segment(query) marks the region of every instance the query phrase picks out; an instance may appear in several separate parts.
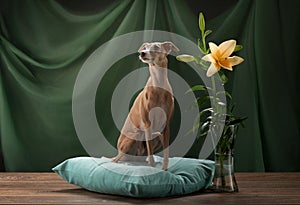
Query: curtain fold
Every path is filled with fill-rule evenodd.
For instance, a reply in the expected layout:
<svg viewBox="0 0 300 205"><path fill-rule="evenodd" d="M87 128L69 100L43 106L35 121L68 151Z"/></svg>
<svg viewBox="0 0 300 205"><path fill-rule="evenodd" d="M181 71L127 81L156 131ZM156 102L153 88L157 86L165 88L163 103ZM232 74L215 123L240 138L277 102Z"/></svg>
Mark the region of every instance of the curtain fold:
<svg viewBox="0 0 300 205"><path fill-rule="evenodd" d="M300 157L300 151L298 147L300 143L299 122L299 110L297 92L299 85L296 78L297 69L299 61L299 49L297 49L297 34L300 28L298 21L300 16L297 10L300 6L299 1L291 1L287 2L280 0L258 1L244 0L240 0L232 10L210 22L212 27L217 31L210 38L220 42L229 38L236 38L245 47L239 54L245 58L245 62L239 66L231 76L229 88L233 93L233 98L236 103L236 113L242 116L248 116L245 129L240 129L237 141L236 157L239 164L239 169L243 170L270 171L300 171L300 163L295 164L295 160Z"/></svg>
<svg viewBox="0 0 300 205"><path fill-rule="evenodd" d="M112 37L109 31L113 23L121 17L132 2L128 1L120 1L119 5L115 3L98 15L88 16L76 16L66 11L57 3L53 1L21 1L6 1L1 11L1 79L2 96L1 117L1 144L5 167L6 171L49 171L55 164L68 157L86 154L77 137L72 120L71 103L73 86L78 72L86 56L95 44L99 44Z"/></svg>
<svg viewBox="0 0 300 205"><path fill-rule="evenodd" d="M173 5L164 1L139 1L129 0L113 2L96 15L77 15L66 10L55 1L3 1L1 4L0 62L1 74L1 150L6 171L49 171L54 165L67 158L87 154L77 138L72 118L72 92L77 75L86 58L98 47L112 38L130 32L148 29L157 29L168 30L168 21L172 21L169 5ZM115 144L118 136L118 132L113 124L110 114L102 96L96 97L100 126L105 128L107 133L111 136L110 142ZM128 72L123 65L118 64L111 69L118 71L109 75L104 86L109 87L114 87L123 75ZM135 55L133 60L125 60L129 69L134 69L141 65L137 60ZM189 13L188 9L182 1L176 1L177 6L182 8L182 15ZM196 30L195 24L190 24L190 30ZM177 34L184 33L183 29L177 28ZM111 90L107 89L104 94L111 95Z"/></svg>
<svg viewBox="0 0 300 205"><path fill-rule="evenodd" d="M79 15L68 11L55 1L9 0L1 0L0 15L0 147L6 171L49 171L54 165L67 158L87 154L77 137L72 118L72 94L77 75L83 63L92 52L101 45L114 37L134 31L149 30L162 30L175 33L196 42L200 35L198 27L198 17L191 13L183 0L132 0L114 1L94 15ZM246 60L232 73L227 73L230 78L227 89L233 92L233 98L236 103L236 114L248 117L244 128L239 129L235 154L237 171L300 171L300 163L296 163L300 155L299 104L298 94L299 86L296 77L299 72L300 51L297 44L300 18L298 10L300 2L296 0L287 2L281 0L239 0L232 8L206 24L208 28L214 30L209 40L219 43L233 37L245 48L238 54ZM140 62L136 61L136 55L131 55L117 63L106 75L98 92L96 100L96 109L99 125L112 138L108 139L114 146L119 135L109 112L110 104L106 98L110 99L114 88L120 80L127 73L141 66ZM172 57L170 63L176 72L188 80L191 86L200 82ZM188 154L196 158L200 148L196 142ZM199 2L199 12L203 11Z"/></svg>

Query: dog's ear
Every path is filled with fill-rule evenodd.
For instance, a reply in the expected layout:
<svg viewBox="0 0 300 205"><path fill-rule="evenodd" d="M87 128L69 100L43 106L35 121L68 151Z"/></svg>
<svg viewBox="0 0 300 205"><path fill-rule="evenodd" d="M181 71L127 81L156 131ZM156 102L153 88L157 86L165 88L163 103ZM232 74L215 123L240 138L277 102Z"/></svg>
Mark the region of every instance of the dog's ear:
<svg viewBox="0 0 300 205"><path fill-rule="evenodd" d="M145 47L150 43L143 43L139 49L138 48L138 52L140 52L145 49Z"/></svg>
<svg viewBox="0 0 300 205"><path fill-rule="evenodd" d="M162 44L162 45L167 54L168 54L172 51L177 52L180 50L171 42L165 42L163 43Z"/></svg>

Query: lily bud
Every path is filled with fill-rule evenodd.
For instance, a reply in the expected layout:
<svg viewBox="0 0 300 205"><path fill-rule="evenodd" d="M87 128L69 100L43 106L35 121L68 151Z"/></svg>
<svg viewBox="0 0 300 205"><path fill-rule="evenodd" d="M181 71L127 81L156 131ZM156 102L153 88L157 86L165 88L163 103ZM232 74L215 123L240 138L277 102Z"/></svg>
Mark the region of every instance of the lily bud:
<svg viewBox="0 0 300 205"><path fill-rule="evenodd" d="M185 55L179 55L175 58L178 60L184 62L191 62L195 60L194 56L183 54Z"/></svg>

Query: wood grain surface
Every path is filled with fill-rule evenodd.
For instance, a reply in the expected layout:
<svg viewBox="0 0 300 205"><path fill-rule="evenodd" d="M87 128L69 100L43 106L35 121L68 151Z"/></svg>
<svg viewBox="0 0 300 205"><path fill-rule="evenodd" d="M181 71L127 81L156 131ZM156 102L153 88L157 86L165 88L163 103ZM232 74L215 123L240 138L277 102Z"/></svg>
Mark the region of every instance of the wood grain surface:
<svg viewBox="0 0 300 205"><path fill-rule="evenodd" d="M70 184L61 179L59 176L53 173L8 173L4 172L0 174L0 204L300 204L300 173L291 172L287 173L236 173L239 189L239 193L214 193L206 191L200 191L189 195L163 198L145 199L138 199L127 197L108 195L91 192Z"/></svg>

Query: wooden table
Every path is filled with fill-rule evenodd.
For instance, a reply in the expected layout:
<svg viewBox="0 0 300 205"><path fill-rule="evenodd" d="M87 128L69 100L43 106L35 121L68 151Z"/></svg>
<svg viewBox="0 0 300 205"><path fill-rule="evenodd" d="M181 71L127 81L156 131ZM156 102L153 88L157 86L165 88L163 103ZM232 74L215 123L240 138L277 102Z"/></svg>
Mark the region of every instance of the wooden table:
<svg viewBox="0 0 300 205"><path fill-rule="evenodd" d="M137 199L126 197L107 195L90 192L79 187L69 184L61 179L59 176L53 173L0 173L0 204L282 204L300 204L300 173L236 173L236 176L240 191L237 193L221 193L199 192L184 196L149 199Z"/></svg>

